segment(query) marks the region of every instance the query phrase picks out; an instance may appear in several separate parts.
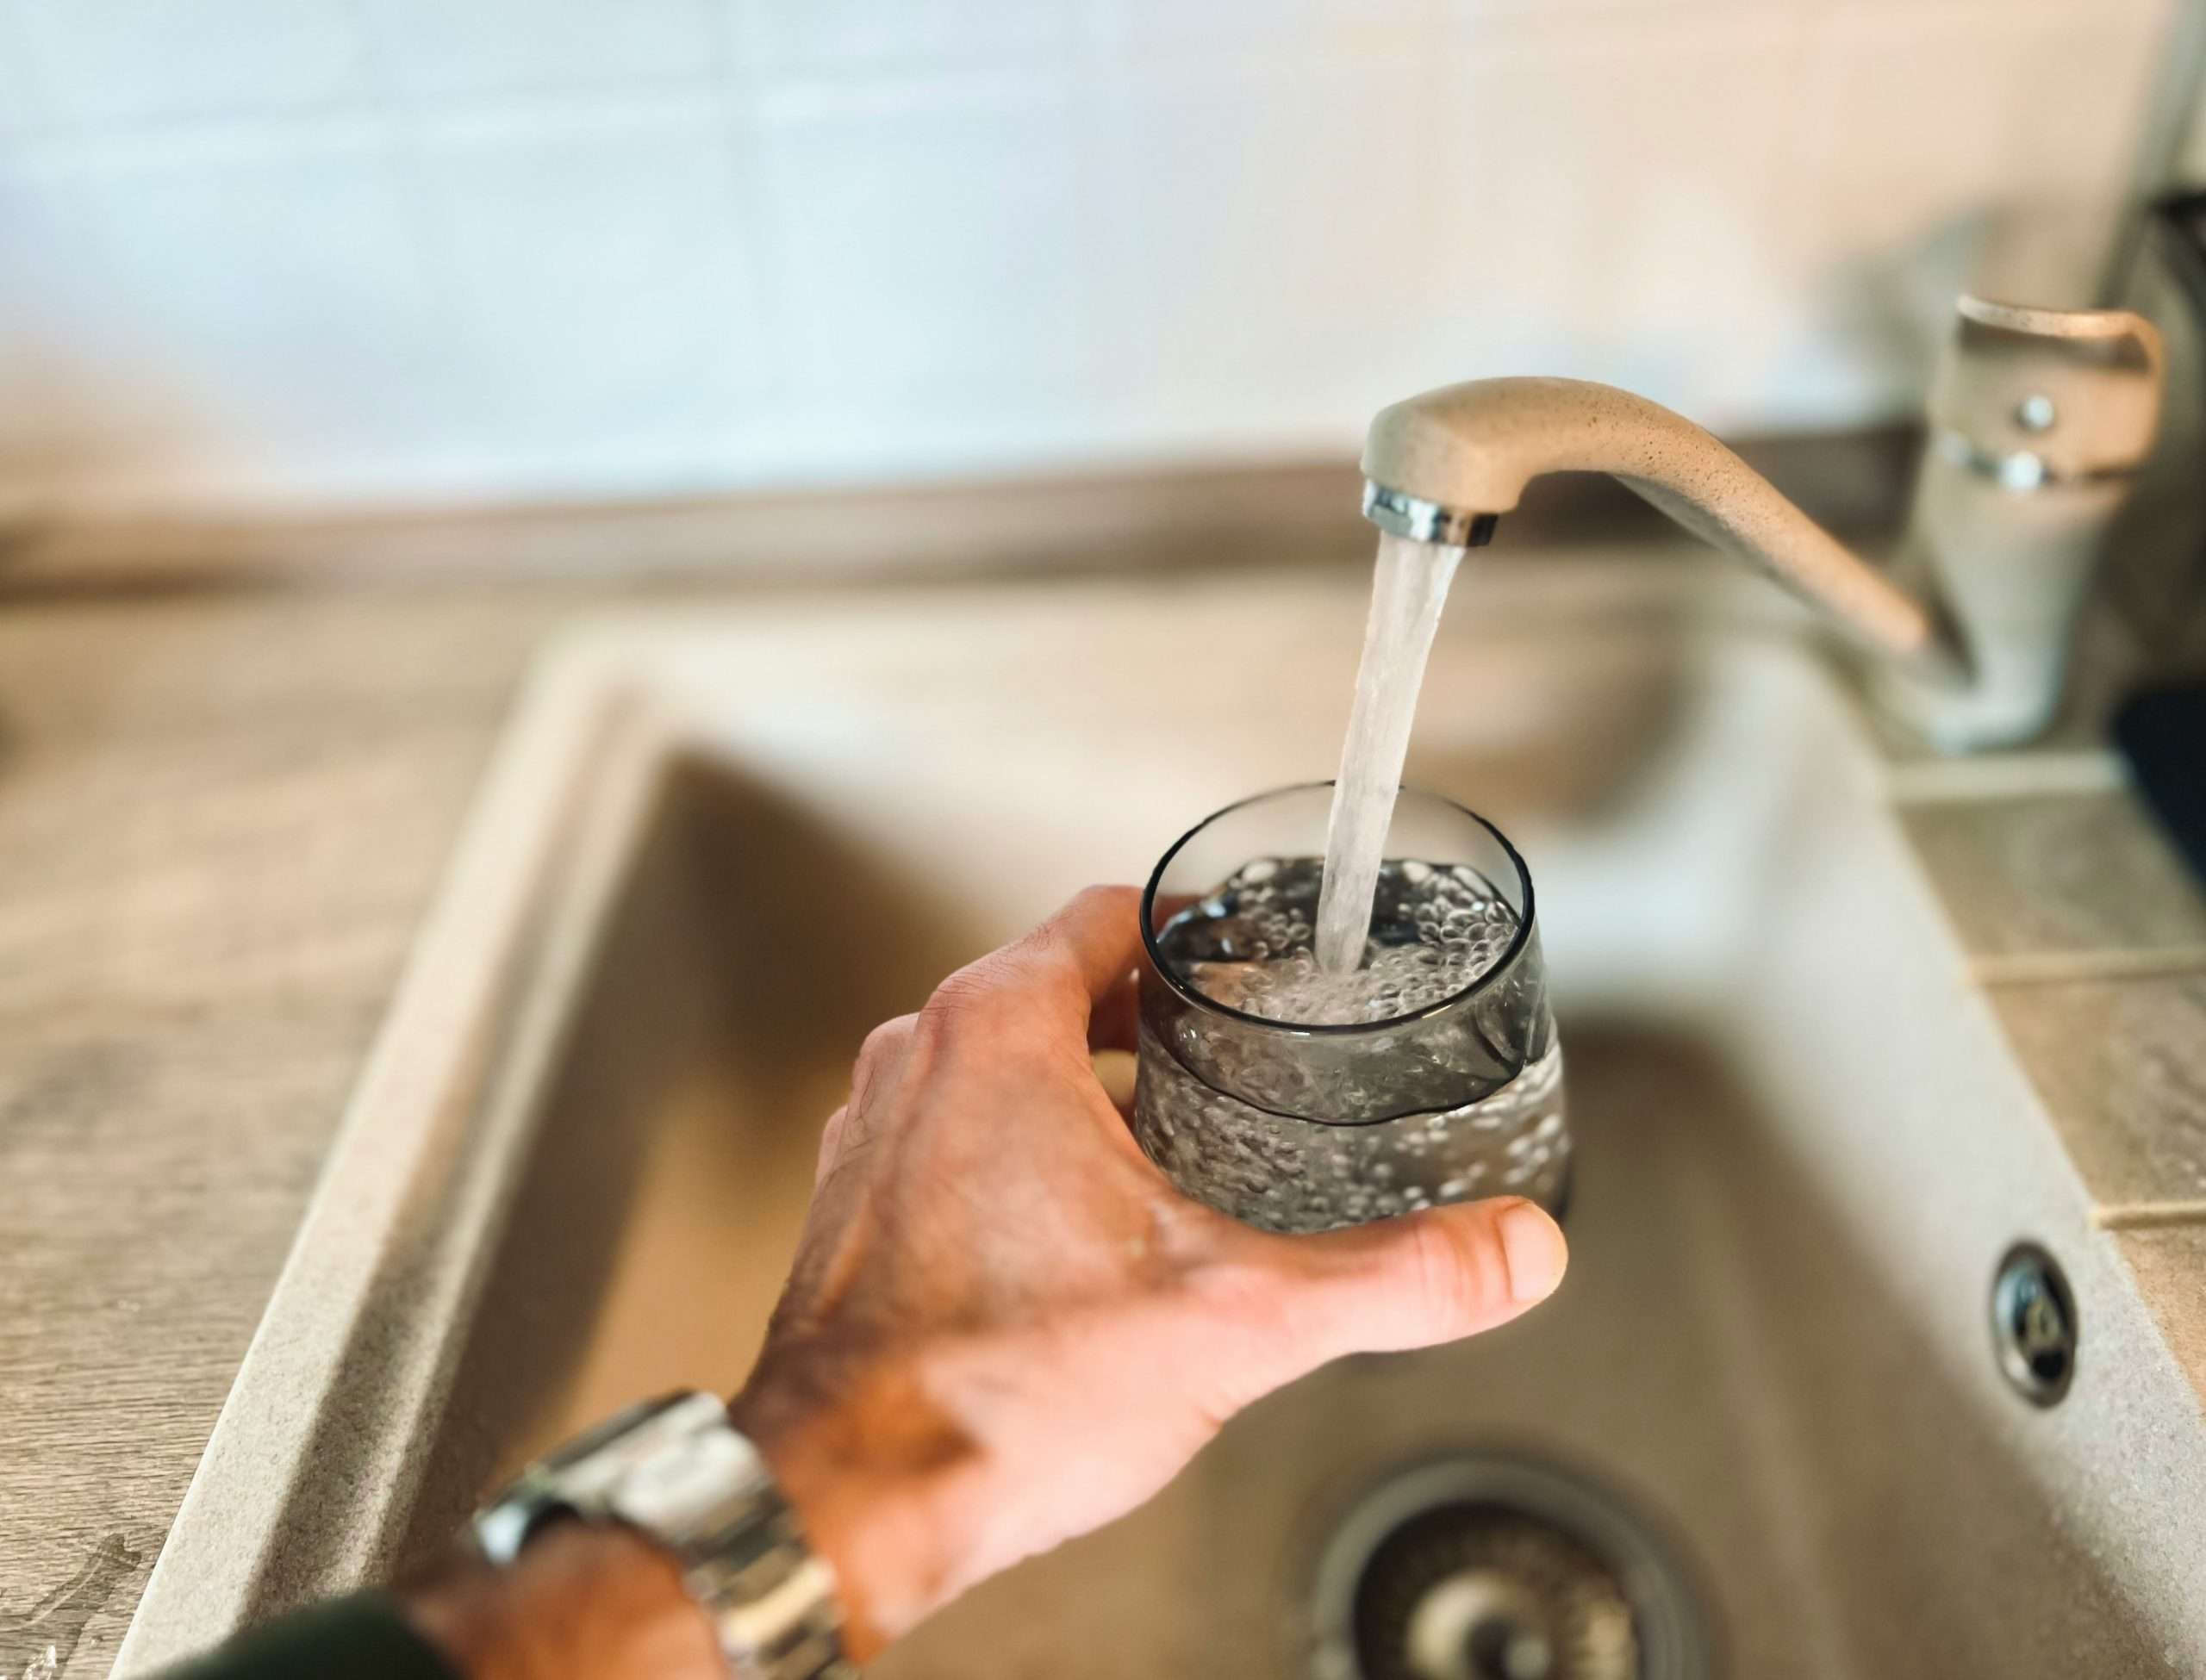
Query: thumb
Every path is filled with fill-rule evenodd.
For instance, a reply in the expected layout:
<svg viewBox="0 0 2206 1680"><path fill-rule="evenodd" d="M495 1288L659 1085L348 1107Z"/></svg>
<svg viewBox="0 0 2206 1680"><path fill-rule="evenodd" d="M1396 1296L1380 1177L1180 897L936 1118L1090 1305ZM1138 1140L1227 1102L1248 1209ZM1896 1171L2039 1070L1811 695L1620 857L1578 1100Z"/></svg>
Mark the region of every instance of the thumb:
<svg viewBox="0 0 2206 1680"><path fill-rule="evenodd" d="M1292 1251L1304 1309L1293 1315L1315 1345L1305 1350L1312 1365L1350 1353L1401 1350L1443 1343L1493 1328L1518 1316L1554 1291L1567 1266L1567 1249L1561 1230L1547 1213L1528 1199L1505 1198L1440 1208L1312 1236L1279 1239Z"/></svg>

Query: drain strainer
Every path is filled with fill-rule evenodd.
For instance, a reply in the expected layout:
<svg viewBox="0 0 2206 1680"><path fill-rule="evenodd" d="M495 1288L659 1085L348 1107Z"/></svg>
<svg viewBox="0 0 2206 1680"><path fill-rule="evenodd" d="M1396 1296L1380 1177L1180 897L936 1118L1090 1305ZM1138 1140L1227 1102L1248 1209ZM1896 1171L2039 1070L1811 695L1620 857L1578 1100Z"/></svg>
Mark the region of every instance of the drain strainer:
<svg viewBox="0 0 2206 1680"><path fill-rule="evenodd" d="M1511 1456L1456 1457L1416 1466L1390 1478L1356 1504L1327 1544L1313 1584L1314 1680L1698 1680L1708 1672L1707 1646L1694 1601L1670 1556L1625 1508L1595 1486L1541 1462Z"/></svg>

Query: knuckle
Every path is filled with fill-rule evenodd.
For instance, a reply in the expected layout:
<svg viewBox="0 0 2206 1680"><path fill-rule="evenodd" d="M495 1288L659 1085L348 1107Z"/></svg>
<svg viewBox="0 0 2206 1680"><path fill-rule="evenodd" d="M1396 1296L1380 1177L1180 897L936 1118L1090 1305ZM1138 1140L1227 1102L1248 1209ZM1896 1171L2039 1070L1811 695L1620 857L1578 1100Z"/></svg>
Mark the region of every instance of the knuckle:
<svg viewBox="0 0 2206 1680"><path fill-rule="evenodd" d="M999 1026L1028 1013L1035 999L1069 990L1086 996L1078 964L1062 941L1045 927L951 974L938 985L921 1015L983 1026Z"/></svg>
<svg viewBox="0 0 2206 1680"><path fill-rule="evenodd" d="M861 1045L858 1060L863 1066L875 1066L892 1055L909 1040L918 1017L913 1014L905 1014L881 1023L869 1032Z"/></svg>
<svg viewBox="0 0 2206 1680"><path fill-rule="evenodd" d="M966 1015L986 999L991 988L989 974L981 965L977 964L953 972L937 985L919 1012L919 1025L924 1029Z"/></svg>
<svg viewBox="0 0 2206 1680"><path fill-rule="evenodd" d="M1483 1323L1507 1298L1506 1261L1491 1221L1443 1215L1416 1217L1411 1223L1411 1242L1419 1298L1434 1332L1442 1335L1458 1334Z"/></svg>
<svg viewBox="0 0 2206 1680"><path fill-rule="evenodd" d="M870 1100L879 1080L894 1071L905 1048L912 1040L918 1017L907 1014L882 1023L872 1029L863 1041L852 1067L849 1107L862 1108Z"/></svg>
<svg viewBox="0 0 2206 1680"><path fill-rule="evenodd" d="M998 959L991 957L953 973L939 984L918 1015L913 1029L923 1042L937 1045L950 1043L970 1034L986 1036L1002 1023L1013 997L1004 988Z"/></svg>
<svg viewBox="0 0 2206 1680"><path fill-rule="evenodd" d="M1087 911L1113 907L1122 901L1135 897L1135 888L1120 884L1099 882L1087 885L1075 894L1068 907L1072 910Z"/></svg>
<svg viewBox="0 0 2206 1680"><path fill-rule="evenodd" d="M852 1080L855 1090L863 1094L887 1067L891 1066L911 1039L917 1017L907 1014L882 1023L872 1029L862 1042L854 1063Z"/></svg>
<svg viewBox="0 0 2206 1680"><path fill-rule="evenodd" d="M1081 972L1076 955L1063 934L1053 924L1045 924L1027 933L989 960L997 966L996 972L1006 983L1030 988L1080 984Z"/></svg>

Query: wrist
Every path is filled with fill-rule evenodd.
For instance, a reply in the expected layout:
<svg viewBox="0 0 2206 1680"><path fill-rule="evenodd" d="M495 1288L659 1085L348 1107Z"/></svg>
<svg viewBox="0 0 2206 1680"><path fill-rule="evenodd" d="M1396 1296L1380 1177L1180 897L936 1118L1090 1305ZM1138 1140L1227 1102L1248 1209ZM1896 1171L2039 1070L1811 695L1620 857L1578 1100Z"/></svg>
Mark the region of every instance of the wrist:
<svg viewBox="0 0 2206 1680"><path fill-rule="evenodd" d="M670 1680L727 1680L710 1620L688 1592L674 1556L639 1532L619 1523L572 1521L553 1524L508 1569L496 1568L470 1549L458 1551L399 1593L402 1608L416 1630L467 1680L561 1680L570 1675L651 1675Z"/></svg>
<svg viewBox="0 0 2206 1680"><path fill-rule="evenodd" d="M942 1418L915 1379L874 1377L846 1384L822 1383L815 1368L799 1375L780 1362L760 1371L730 1404L732 1421L758 1450L799 1520L808 1546L834 1570L844 1616L843 1642L851 1660L864 1663L970 1583L957 1511L972 1503L969 1492L982 1457L976 1445Z"/></svg>

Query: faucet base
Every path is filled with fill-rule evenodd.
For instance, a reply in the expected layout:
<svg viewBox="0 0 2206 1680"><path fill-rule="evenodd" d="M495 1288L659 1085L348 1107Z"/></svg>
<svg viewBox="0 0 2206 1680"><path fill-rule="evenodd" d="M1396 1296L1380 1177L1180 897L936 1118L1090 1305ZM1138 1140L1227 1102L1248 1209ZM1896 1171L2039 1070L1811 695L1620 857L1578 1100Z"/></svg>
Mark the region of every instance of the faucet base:
<svg viewBox="0 0 2206 1680"><path fill-rule="evenodd" d="M2057 712L2057 693L1992 694L1894 665L1867 666L1864 684L1868 699L1877 711L1939 754L1955 756L2020 748L2037 739L2049 728Z"/></svg>

